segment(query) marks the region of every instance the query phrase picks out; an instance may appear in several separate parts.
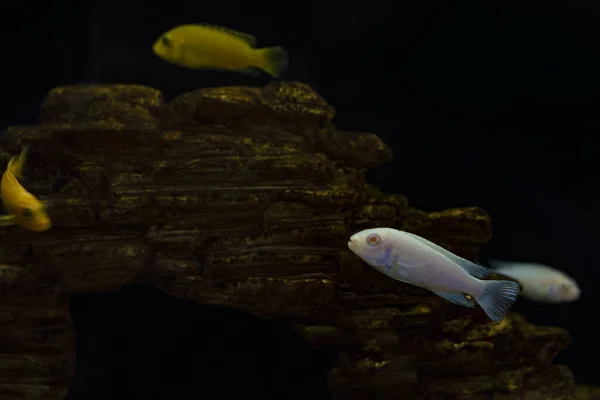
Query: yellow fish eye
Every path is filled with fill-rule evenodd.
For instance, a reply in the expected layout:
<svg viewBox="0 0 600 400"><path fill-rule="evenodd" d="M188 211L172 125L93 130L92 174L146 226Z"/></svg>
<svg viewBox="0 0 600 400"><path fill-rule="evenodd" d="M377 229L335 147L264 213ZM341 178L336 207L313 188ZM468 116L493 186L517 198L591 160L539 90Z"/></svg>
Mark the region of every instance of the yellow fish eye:
<svg viewBox="0 0 600 400"><path fill-rule="evenodd" d="M24 208L22 212L23 217L27 219L32 219L33 217L33 213L31 209L29 208Z"/></svg>
<svg viewBox="0 0 600 400"><path fill-rule="evenodd" d="M162 44L167 47L170 46L172 41L171 40L167 35L163 35L162 40Z"/></svg>

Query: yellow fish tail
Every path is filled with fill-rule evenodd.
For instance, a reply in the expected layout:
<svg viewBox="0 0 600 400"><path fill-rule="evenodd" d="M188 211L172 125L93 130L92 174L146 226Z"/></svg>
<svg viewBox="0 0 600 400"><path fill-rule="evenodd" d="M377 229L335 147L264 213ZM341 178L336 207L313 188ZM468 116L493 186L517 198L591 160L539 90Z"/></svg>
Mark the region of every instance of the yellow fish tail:
<svg viewBox="0 0 600 400"><path fill-rule="evenodd" d="M29 150L29 146L28 145L23 148L23 149L21 153L17 158L13 158L9 163L8 167L13 174L16 178L20 178L22 175L22 171L26 158L27 154Z"/></svg>
<svg viewBox="0 0 600 400"><path fill-rule="evenodd" d="M260 68L262 69L272 76L277 78L280 77L287 68L288 64L288 53L283 47L279 46L273 47L257 50L260 54L262 62Z"/></svg>

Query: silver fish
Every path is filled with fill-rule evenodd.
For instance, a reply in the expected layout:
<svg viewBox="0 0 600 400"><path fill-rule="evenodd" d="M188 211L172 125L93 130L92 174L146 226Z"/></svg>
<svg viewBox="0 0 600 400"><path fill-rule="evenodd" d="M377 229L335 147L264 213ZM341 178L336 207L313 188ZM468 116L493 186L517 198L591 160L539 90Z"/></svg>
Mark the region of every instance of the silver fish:
<svg viewBox="0 0 600 400"><path fill-rule="evenodd" d="M491 320L498 322L502 320L511 306L516 300L520 291L519 283L511 281L485 281L480 279L487 277L490 271L486 268L460 257L441 247L415 234L388 228L375 228L361 231L351 236L348 245L349 249L375 269L394 279L430 290L437 295L455 304L467 307L474 307L478 303Z"/></svg>
<svg viewBox="0 0 600 400"><path fill-rule="evenodd" d="M495 269L494 271L518 281L522 286L521 296L538 303L552 303L554 304L572 302L578 300L581 295L581 291L576 281L565 273L542 264L522 262L514 262L495 260L489 260L488 264Z"/></svg>

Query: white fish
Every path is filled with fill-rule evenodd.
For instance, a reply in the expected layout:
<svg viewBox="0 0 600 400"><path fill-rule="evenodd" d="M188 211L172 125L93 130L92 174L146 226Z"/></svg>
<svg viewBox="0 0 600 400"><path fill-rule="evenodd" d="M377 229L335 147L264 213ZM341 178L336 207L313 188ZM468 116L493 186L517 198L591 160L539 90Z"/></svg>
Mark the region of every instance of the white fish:
<svg viewBox="0 0 600 400"><path fill-rule="evenodd" d="M466 307L475 307L475 301L480 305L491 320L500 322L517 298L520 288L518 283L511 281L485 281L480 279L490 275L488 269L458 256L443 248L421 237L411 233L388 228L376 228L364 230L352 235L348 244L349 249L378 271L397 280L430 290L439 296L453 303ZM468 299L467 294L473 297Z"/></svg>
<svg viewBox="0 0 600 400"><path fill-rule="evenodd" d="M522 287L521 295L529 300L540 303L553 303L555 304L576 301L581 296L581 291L576 281L566 274L543 264L494 260L488 260L489 265L494 268L494 271L518 281Z"/></svg>

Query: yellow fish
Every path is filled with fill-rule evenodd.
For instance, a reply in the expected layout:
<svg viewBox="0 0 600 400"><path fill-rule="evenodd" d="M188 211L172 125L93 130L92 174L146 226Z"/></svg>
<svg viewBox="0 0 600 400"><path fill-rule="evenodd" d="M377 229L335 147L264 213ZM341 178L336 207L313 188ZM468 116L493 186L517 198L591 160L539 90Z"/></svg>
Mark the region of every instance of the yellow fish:
<svg viewBox="0 0 600 400"><path fill-rule="evenodd" d="M20 178L28 147L25 147L22 152L18 157L13 157L9 162L7 168L2 177L0 185L0 195L5 208L9 215L0 216L0 226L7 226L17 224L31 231L41 232L50 229L52 224L44 206L38 199L22 187L16 178Z"/></svg>
<svg viewBox="0 0 600 400"><path fill-rule="evenodd" d="M253 36L226 28L211 25L193 24L187 24L178 26L162 34L153 46L153 50L156 55L174 64L192 69L222 69L242 72L254 75L253 69L257 68L263 70L274 77L279 77L286 70L288 62L287 52L280 46L259 49L255 48L256 40Z"/></svg>

